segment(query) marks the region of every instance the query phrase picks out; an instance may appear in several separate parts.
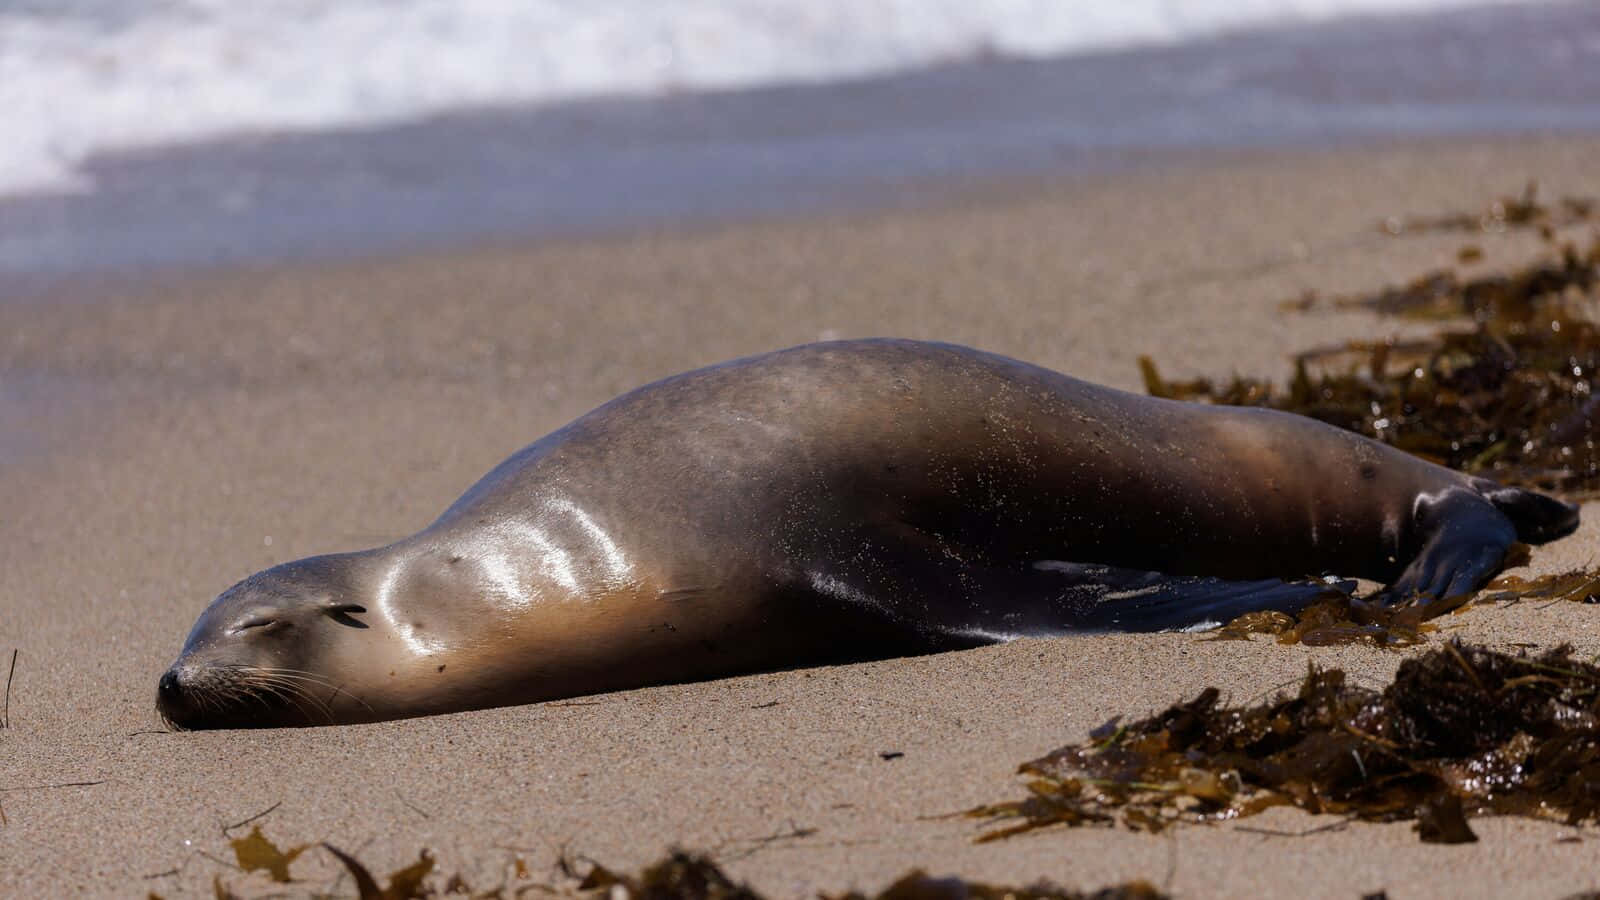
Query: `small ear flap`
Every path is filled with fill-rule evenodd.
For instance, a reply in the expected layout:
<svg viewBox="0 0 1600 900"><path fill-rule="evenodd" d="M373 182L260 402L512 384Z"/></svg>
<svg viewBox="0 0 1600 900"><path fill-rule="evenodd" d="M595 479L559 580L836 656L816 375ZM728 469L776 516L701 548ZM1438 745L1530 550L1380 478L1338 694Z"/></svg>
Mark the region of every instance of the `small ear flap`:
<svg viewBox="0 0 1600 900"><path fill-rule="evenodd" d="M1506 487L1484 479L1477 479L1472 486L1513 522L1519 541L1532 544L1540 544L1571 534L1579 525L1579 506L1546 495L1518 488Z"/></svg>
<svg viewBox="0 0 1600 900"><path fill-rule="evenodd" d="M329 601L323 605L323 611L332 619L340 624L357 628L365 628L370 627L365 623L352 617L356 614L362 614L366 612L366 608L358 604Z"/></svg>

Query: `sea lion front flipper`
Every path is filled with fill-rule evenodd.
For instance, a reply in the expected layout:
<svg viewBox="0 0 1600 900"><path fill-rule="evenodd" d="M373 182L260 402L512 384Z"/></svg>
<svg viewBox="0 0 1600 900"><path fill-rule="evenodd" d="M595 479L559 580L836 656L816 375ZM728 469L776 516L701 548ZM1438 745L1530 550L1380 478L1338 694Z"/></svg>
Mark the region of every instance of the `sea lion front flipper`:
<svg viewBox="0 0 1600 900"><path fill-rule="evenodd" d="M1057 608L1070 615L1068 631L1080 632L1111 631L1146 632L1180 630L1203 630L1218 627L1246 613L1270 610L1292 614L1332 594L1351 595L1357 586L1355 581L1261 579L1242 581L1200 576L1178 576L1098 565L1088 565L1049 560L1034 563L1034 568L1062 579L1053 588Z"/></svg>
<svg viewBox="0 0 1600 900"><path fill-rule="evenodd" d="M855 564L843 554L833 554L809 568L805 577L811 593L860 612L915 643L921 652L960 648L1021 638L1092 632L1147 632L1216 627L1246 613L1267 610L1295 613L1332 592L1350 595L1357 585L1352 581L1266 579L1239 581L1052 560L994 565L978 564L936 540L902 530L884 530L857 540L873 548L870 567Z"/></svg>

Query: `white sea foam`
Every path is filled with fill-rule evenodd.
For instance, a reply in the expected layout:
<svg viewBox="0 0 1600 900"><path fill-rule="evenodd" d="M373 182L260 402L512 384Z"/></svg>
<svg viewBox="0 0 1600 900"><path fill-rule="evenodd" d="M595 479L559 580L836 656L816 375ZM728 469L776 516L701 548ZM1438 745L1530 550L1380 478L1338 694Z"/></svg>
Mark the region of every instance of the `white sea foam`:
<svg viewBox="0 0 1600 900"><path fill-rule="evenodd" d="M1036 57L1122 46L1190 40L1232 29L1371 13L1418 12L1489 3L1484 0L960 0L455 0L0 0L0 192L88 188L81 166L94 153L184 142L230 134L360 127L478 106L845 79L991 54Z"/></svg>

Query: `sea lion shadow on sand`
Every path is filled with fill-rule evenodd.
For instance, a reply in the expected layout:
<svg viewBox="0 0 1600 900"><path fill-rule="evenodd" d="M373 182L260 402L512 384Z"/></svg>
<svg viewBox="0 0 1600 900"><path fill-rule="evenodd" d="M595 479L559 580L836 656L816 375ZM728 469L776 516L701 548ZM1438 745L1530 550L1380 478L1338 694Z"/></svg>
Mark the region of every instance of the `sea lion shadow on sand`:
<svg viewBox="0 0 1600 900"><path fill-rule="evenodd" d="M1358 576L1385 583L1394 598L1456 596L1493 576L1513 541L1544 542L1573 531L1576 506L1455 472L1311 419L1265 410L1187 404L1123 393L1000 356L948 345L879 339L807 345L673 376L620 397L527 447L490 472L424 531L383 548L293 561L253 575L223 593L202 614L156 692L159 712L179 728L330 724L447 712L841 660L879 658L1077 631L1169 629L1216 623L1254 609L1295 609Z"/></svg>

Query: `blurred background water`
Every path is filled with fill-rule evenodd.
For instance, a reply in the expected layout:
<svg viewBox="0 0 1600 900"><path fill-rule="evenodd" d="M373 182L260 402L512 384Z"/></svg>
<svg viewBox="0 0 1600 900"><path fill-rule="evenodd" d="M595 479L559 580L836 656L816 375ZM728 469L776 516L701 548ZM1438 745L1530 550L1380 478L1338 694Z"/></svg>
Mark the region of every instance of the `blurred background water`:
<svg viewBox="0 0 1600 900"><path fill-rule="evenodd" d="M870 206L961 179L1123 167L1196 151L1319 146L1376 138L1594 131L1600 124L1600 3L1460 0L1124 0L1115 4L1040 0L458 0L257 0L0 0L0 288L65 273L322 258Z"/></svg>

